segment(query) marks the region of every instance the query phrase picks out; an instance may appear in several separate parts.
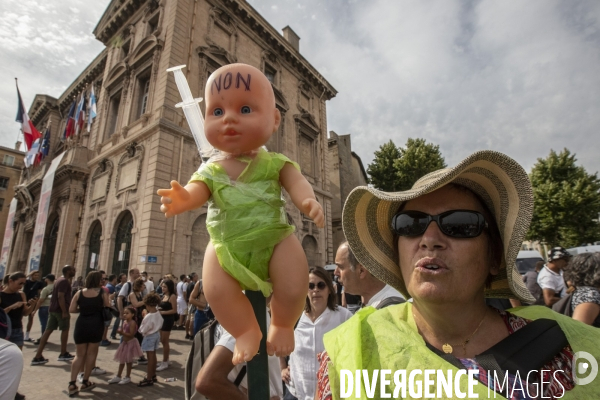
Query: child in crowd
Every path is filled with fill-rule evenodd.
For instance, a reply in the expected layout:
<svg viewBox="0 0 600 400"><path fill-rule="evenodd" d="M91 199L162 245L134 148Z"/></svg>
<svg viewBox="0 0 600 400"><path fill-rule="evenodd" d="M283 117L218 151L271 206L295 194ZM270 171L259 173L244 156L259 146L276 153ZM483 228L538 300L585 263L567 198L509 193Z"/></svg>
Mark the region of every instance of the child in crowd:
<svg viewBox="0 0 600 400"><path fill-rule="evenodd" d="M146 352L148 361L146 377L137 385L141 387L151 386L157 381L156 374L157 358L155 353L159 346L160 338L159 332L163 323L163 318L157 310L161 298L155 293L150 293L145 296L144 301L146 308L143 320L139 328L139 332L144 336L143 341L141 346L141 350Z"/></svg>
<svg viewBox="0 0 600 400"><path fill-rule="evenodd" d="M130 376L133 362L143 355L142 350L138 341L135 337L138 328L134 318L136 311L133 306L129 306L124 309L123 315L125 319L122 327L117 331L123 338L115 354L114 359L120 363L117 375L108 381L109 384L117 383L122 384L126 384L131 382ZM127 367L126 376L121 378L125 364Z"/></svg>

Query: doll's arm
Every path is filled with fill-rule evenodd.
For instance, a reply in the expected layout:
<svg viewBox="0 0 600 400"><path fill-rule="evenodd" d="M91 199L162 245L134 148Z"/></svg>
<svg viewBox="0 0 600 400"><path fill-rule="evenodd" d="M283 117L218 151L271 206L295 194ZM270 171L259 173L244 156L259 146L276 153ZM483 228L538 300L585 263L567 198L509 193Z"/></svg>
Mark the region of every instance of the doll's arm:
<svg viewBox="0 0 600 400"><path fill-rule="evenodd" d="M198 181L194 181L183 187L176 181L171 181L171 189L158 189L157 194L161 196L161 212L164 212L167 218L180 214L184 212L198 208L205 204L210 197L211 193L208 187L204 182Z"/></svg>
<svg viewBox="0 0 600 400"><path fill-rule="evenodd" d="M324 227L324 214L321 206L317 201L312 187L303 175L290 163L286 163L280 172L280 182L289 194L293 202L299 210L310 217L315 223L320 228Z"/></svg>

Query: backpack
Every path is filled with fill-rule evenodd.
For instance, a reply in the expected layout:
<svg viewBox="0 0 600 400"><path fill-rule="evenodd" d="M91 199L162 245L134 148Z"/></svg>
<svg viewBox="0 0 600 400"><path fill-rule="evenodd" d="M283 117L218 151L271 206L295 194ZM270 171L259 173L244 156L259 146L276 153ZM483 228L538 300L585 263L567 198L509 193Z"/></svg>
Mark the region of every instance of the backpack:
<svg viewBox="0 0 600 400"><path fill-rule="evenodd" d="M7 340L11 337L12 329L12 324L10 318L5 311L1 308L0 309L0 338L3 339Z"/></svg>
<svg viewBox="0 0 600 400"><path fill-rule="evenodd" d="M199 393L195 389L195 382L199 372L209 356L210 353L215 346L215 332L219 324L216 319L212 319L196 334L193 341L185 364L184 378L185 400L206 400L206 397ZM233 383L238 387L246 373L246 366L244 365Z"/></svg>
<svg viewBox="0 0 600 400"><path fill-rule="evenodd" d="M129 299L129 294L131 293L132 289L132 284L131 282L127 282L123 285L128 285L127 293L123 299L123 309L131 304L128 299Z"/></svg>
<svg viewBox="0 0 600 400"><path fill-rule="evenodd" d="M563 297L557 302L552 306L552 310L560 314L566 315L567 316L572 317L573 312L572 307L572 293Z"/></svg>

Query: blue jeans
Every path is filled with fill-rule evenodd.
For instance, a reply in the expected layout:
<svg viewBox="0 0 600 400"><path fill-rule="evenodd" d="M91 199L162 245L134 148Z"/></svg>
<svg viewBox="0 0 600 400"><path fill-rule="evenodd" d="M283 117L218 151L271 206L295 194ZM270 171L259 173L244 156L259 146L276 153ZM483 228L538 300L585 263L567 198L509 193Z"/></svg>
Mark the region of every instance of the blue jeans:
<svg viewBox="0 0 600 400"><path fill-rule="evenodd" d="M193 335L195 336L197 332L201 329L203 325L209 321L209 319L205 312L200 310L196 310L194 317Z"/></svg>
<svg viewBox="0 0 600 400"><path fill-rule="evenodd" d="M117 331L119 328L122 321L120 318L116 318L110 337L116 337Z"/></svg>
<svg viewBox="0 0 600 400"><path fill-rule="evenodd" d="M38 315L40 322L41 326L41 330L42 336L44 332L45 332L47 324L49 313L49 307L47 306L41 306L38 311Z"/></svg>

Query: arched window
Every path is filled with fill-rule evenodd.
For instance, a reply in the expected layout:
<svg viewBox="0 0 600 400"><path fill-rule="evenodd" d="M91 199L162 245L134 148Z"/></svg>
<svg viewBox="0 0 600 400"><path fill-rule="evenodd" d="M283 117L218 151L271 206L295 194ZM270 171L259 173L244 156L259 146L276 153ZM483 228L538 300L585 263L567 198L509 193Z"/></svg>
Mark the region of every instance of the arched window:
<svg viewBox="0 0 600 400"><path fill-rule="evenodd" d="M42 277L52 273L53 269L53 261L58 237L58 233L60 218L56 216L49 225L49 229L46 233L44 237L44 242L43 251L41 255L40 264L40 269Z"/></svg>
<svg viewBox="0 0 600 400"><path fill-rule="evenodd" d="M95 221L92 226L89 237L89 248L86 267L86 276L90 271L99 269L99 256L101 243L100 239L102 235L102 227L100 221Z"/></svg>
<svg viewBox="0 0 600 400"><path fill-rule="evenodd" d="M309 268L311 267L320 266L318 254L318 245L316 239L312 236L308 235L303 238L302 242L302 246L306 255L308 263Z"/></svg>
<svg viewBox="0 0 600 400"><path fill-rule="evenodd" d="M133 219L132 215L129 211L125 211L118 220L118 224L114 246L113 260L112 265L112 273L117 275L121 273L127 273L129 266L129 258L131 246L131 241L132 237L131 232L133 228Z"/></svg>

